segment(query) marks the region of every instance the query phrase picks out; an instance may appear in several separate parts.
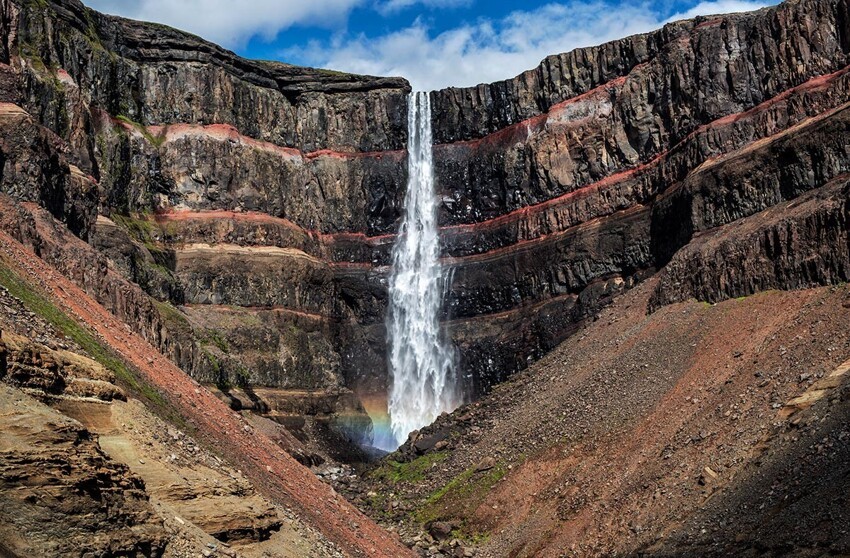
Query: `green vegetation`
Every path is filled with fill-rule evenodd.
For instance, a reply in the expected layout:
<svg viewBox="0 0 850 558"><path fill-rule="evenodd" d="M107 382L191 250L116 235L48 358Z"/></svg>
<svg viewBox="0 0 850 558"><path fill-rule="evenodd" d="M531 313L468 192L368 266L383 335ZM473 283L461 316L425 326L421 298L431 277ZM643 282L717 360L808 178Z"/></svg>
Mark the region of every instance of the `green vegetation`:
<svg viewBox="0 0 850 558"><path fill-rule="evenodd" d="M94 11L86 7L84 10L87 26L84 34L86 38L93 47L102 51L106 51L105 47L104 47L98 32L95 20ZM115 57L115 53L109 52L110 57Z"/></svg>
<svg viewBox="0 0 850 558"><path fill-rule="evenodd" d="M169 259L169 253L160 246L156 237L157 233L161 233L159 226L145 213L132 215L113 213L110 217L117 225L127 231L132 239L142 244L150 253L153 256L157 270L170 276L171 271L166 264Z"/></svg>
<svg viewBox="0 0 850 558"><path fill-rule="evenodd" d="M387 481L393 484L406 483L410 484L424 480L426 471L436 464L448 458L448 452L433 452L422 456L410 462L405 463L389 460L371 473L372 477Z"/></svg>
<svg viewBox="0 0 850 558"><path fill-rule="evenodd" d="M34 44L21 40L19 52L22 58L26 59L36 74L41 78L43 83L51 88L58 93L64 92L65 86L58 78L57 72L59 68L58 64L52 61L48 64L42 56L38 47ZM58 102L54 100L51 102Z"/></svg>
<svg viewBox="0 0 850 558"><path fill-rule="evenodd" d="M207 329L202 332L200 338L201 344L212 345L218 348L221 352L227 354L230 350L229 345L219 330Z"/></svg>
<svg viewBox="0 0 850 558"><path fill-rule="evenodd" d="M89 331L58 308L43 295L38 292L0 260L0 284L8 290L11 295L22 301L29 310L39 316L81 347L95 360L114 373L117 380L126 388L136 395L149 401L164 417L174 422L183 423L182 419L173 412L159 391L137 375L134 371L105 346Z"/></svg>
<svg viewBox="0 0 850 558"><path fill-rule="evenodd" d="M155 136L151 134L147 127L140 123L135 121L124 115L118 115L116 119L134 128L152 145L156 147L161 147L166 140L168 127L166 125L159 134Z"/></svg>
<svg viewBox="0 0 850 558"><path fill-rule="evenodd" d="M387 494L383 492L379 493L372 493L368 496L368 500L366 503L373 511L375 513L387 520L392 520L392 515L388 508L388 501L389 499Z"/></svg>
<svg viewBox="0 0 850 558"><path fill-rule="evenodd" d="M315 68L316 72L322 75L337 77L342 77L349 76L352 75L346 72L329 69Z"/></svg>
<svg viewBox="0 0 850 558"><path fill-rule="evenodd" d="M136 240L148 246L149 244L156 247L154 237L155 227L155 223L149 219L146 214L132 215L128 215L112 214L110 217L115 223L123 228Z"/></svg>
<svg viewBox="0 0 850 558"><path fill-rule="evenodd" d="M471 529L466 521L463 521L461 525L458 529L453 530L451 534L452 538L458 539L468 545L478 546L487 542L489 538L489 533L478 532Z"/></svg>
<svg viewBox="0 0 850 558"><path fill-rule="evenodd" d="M506 465L501 462L489 470L476 473L474 468L469 468L430 495L415 514L416 520L424 524L433 521L445 518L458 518L471 516L472 513L484 499L492 487L506 475L508 470Z"/></svg>
<svg viewBox="0 0 850 558"><path fill-rule="evenodd" d="M209 362L216 379L216 387L225 393L236 386L244 388L250 384L250 371L237 361L230 360L229 363L235 366L235 370L231 370L235 375L235 386L230 377L229 372L222 363L218 356L212 351L202 347L202 352Z"/></svg>
<svg viewBox="0 0 850 558"><path fill-rule="evenodd" d="M185 332L192 332L192 327L186 316L171 304L172 303L153 300L154 304L163 320L169 328Z"/></svg>
<svg viewBox="0 0 850 558"><path fill-rule="evenodd" d="M225 381L222 378L222 369L221 364L217 356L211 352L203 348L203 353L209 361L211 366L217 377L219 377L221 382Z"/></svg>

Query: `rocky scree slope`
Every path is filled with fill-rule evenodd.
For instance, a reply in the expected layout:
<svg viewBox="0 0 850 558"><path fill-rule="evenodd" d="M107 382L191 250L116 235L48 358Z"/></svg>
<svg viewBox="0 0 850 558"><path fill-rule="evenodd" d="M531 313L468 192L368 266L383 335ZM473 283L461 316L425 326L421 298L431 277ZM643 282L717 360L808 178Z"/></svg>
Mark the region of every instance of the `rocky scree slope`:
<svg viewBox="0 0 850 558"><path fill-rule="evenodd" d="M850 548L850 516L847 507L850 393L849 289L846 285L791 291L770 291L713 304L692 301L668 305L649 315L645 308L663 285L653 277L620 298L542 360L493 389L486 397L437 420L355 485L339 487L377 519L398 526L404 541L424 553L461 556L457 551L477 548L475 556L817 556L846 554Z"/></svg>
<svg viewBox="0 0 850 558"><path fill-rule="evenodd" d="M0 262L0 364L0 414L4 435L0 457L0 499L4 526L0 530L0 550L3 556L82 556L92 552L102 556L163 556L173 558L205 556L315 556L341 556L340 551L290 511L269 501L238 471L204 449L190 435L154 415L156 391L145 390L128 369L110 356L108 349L12 271L5 259Z"/></svg>
<svg viewBox="0 0 850 558"><path fill-rule="evenodd" d="M647 491L660 477L672 506L651 510L594 482L618 440L638 440L656 424L676 425L665 416L648 419L648 405L663 415L681 391L703 381L716 388L718 359L690 366L695 340L675 336L701 325L718 335L735 330L723 315L704 323L699 304L686 307L696 322L679 323L676 303L695 297L714 302L774 288L799 288L848 280L847 175L850 170L850 18L847 0L801 0L754 12L673 23L656 32L548 58L539 68L502 83L432 93L444 261L454 272L444 315L459 352L467 393L474 397L551 350L625 291L657 275L618 303L636 329L628 347L681 348L653 364L647 351L636 371L659 365L658 375L632 377L617 393L647 395L631 409L600 400L600 432L581 419L596 412L593 396L614 384L602 377L620 364L601 364L588 387L569 382L545 401L534 395L552 390L538 374L522 376L502 390L531 386L515 399L498 392L485 404L466 408L413 438L379 479L409 483L395 500L353 491L377 515L423 524L481 543L480 533L491 534L484 553L552 553L566 537L583 553L679 553L689 538L706 535L705 552L718 552L705 533L735 530L704 509L680 474L691 475L705 427L682 438L683 474L649 457L670 454L652 438L643 449L625 444L621 469L651 461L653 473L626 488ZM153 347L236 408L252 407L299 432L306 414L346 435L368 442L370 423L361 404L386 390L384 331L387 268L405 182L406 82L249 61L175 30L100 15L74 1L0 1L0 191L0 223L11 255L60 302L79 303L88 323L153 380L186 387L170 405L198 421L199 434L211 437L268 498L305 505L286 477L270 477L264 466L303 476L262 432L253 440L214 438L243 427L199 386L191 385ZM793 362L823 361L823 370L799 372L770 359L771 370L732 367L742 403L723 391L723 451L744 451L753 436L802 406L789 400L829 393L841 385L818 387L842 357L816 342ZM770 437L766 448L775 469L796 478L790 454L811 461L839 484L842 433L803 410L798 424L813 425L804 437ZM369 554L371 541L395 545L338 499L318 497L322 513L299 507L344 548ZM728 485L742 502L778 477L751 472L758 460L742 455L720 460L740 481ZM538 479L570 469L587 458L592 467L554 487L555 500L539 503ZM543 440L534 428L562 420L565 401L576 402L566 441ZM583 377L575 354L593 355L574 338L552 358L573 359L552 382ZM794 526L779 509L772 530L799 534L801 554L825 546ZM736 551L768 545L752 514L739 512L748 526ZM521 425L493 435L519 446L518 451L478 439L496 423ZM766 306L793 309L802 294L763 299ZM725 473L706 463L695 482L702 488ZM828 527L836 553L843 549L840 513ZM525 498L506 515L499 487ZM121 337L118 317L154 346ZM804 445L824 433L825 461ZM763 388L773 385L768 411L754 410ZM634 510L631 523L619 522L607 509ZM595 322L593 339L615 335ZM530 402L546 403L522 423ZM683 528L670 518L698 518ZM589 444L572 454L570 439ZM354 525L367 525L365 543ZM501 535L520 526L517 539ZM539 447L556 452L540 459Z"/></svg>

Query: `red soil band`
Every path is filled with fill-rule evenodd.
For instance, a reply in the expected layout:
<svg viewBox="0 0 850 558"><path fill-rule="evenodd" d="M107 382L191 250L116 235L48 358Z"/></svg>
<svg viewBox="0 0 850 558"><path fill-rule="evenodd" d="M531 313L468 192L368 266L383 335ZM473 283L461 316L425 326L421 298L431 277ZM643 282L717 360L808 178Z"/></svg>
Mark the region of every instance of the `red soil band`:
<svg viewBox="0 0 850 558"><path fill-rule="evenodd" d="M233 126L229 124L216 124L204 125L180 123L162 125L151 125L146 127L147 132L156 137L164 138L166 143L176 141L188 137L202 137L220 141L230 141L257 150L275 154L283 158L296 161L311 161L315 159L326 157L344 159L374 158L379 159L385 156L399 158L405 156L405 151L399 150L373 151L344 151L325 149L309 152L305 152L297 148L280 146L274 143L260 140L242 134ZM128 131L138 131L135 126L123 120L114 118L110 115L113 125L122 127Z"/></svg>
<svg viewBox="0 0 850 558"><path fill-rule="evenodd" d="M517 209L494 218L478 222L442 227L441 232L448 234L456 234L470 231L487 230L510 222L519 218L537 214L603 187L610 186L624 181L657 165L671 153L680 148L683 144L708 131L757 115L770 107L788 99L792 95L804 92L826 89L836 80L850 73L850 65L831 74L816 77L800 85L782 92L776 96L748 110L725 116L697 128L668 150L660 153L646 163L608 176L596 182L588 184L555 198ZM785 129L773 135L761 139L768 139L782 134Z"/></svg>
<svg viewBox="0 0 850 558"><path fill-rule="evenodd" d="M659 165L671 154L693 139L712 130L755 116L799 93L823 90L833 85L835 81L850 73L850 65L833 73L815 77L745 111L725 116L697 128L675 145L643 164L618 172L554 198L532 205L526 206L484 221L440 227L440 231L447 236L490 231L495 228L533 217L551 209L594 194L600 190L632 179ZM215 210L202 212L188 211L169 211L156 214L155 220L160 223L176 221L230 219L238 221L259 222L280 225L327 245L339 243L360 243L373 247L393 242L396 234L369 236L364 233L325 233L304 228L286 219L259 213ZM542 126L550 115L568 106L623 85L628 80L629 75L620 77L580 95L553 106L550 111L476 140L438 145L437 149L458 145L475 146L513 137L516 133L526 134L529 126ZM494 257L509 251L514 247L535 242L543 242L557 235L562 235L575 227L569 227L561 231L528 239L483 253L459 258L447 257L445 261L459 263L469 258ZM210 130L216 134L239 134L231 125L212 125L208 126L191 126L193 130ZM371 267L371 262L334 262L329 264L339 268L367 269ZM788 130L783 130L756 141L763 142L779 136ZM724 159L740 150L717 156ZM795 125L818 120L816 116ZM319 152L323 157L331 152L326 151ZM184 125L176 125L179 132ZM363 156L374 156L373 152ZM245 141L258 142L249 138ZM346 156L359 154L341 154Z"/></svg>

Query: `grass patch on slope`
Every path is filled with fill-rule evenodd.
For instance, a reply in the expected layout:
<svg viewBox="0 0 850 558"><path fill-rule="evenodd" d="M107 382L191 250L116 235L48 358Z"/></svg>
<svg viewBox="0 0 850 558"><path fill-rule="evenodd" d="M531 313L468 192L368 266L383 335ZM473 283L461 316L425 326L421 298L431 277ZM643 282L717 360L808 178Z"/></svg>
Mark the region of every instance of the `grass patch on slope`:
<svg viewBox="0 0 850 558"><path fill-rule="evenodd" d="M169 328L174 328L174 330L189 334L193 332L193 328L187 317L179 310L169 302L152 299L153 304L155 305L162 319Z"/></svg>
<svg viewBox="0 0 850 558"><path fill-rule="evenodd" d="M410 484L424 480L426 472L434 465L444 460L448 457L448 452L434 452L422 456L410 462L400 462L389 460L370 473L373 478L383 480L393 484L406 483Z"/></svg>
<svg viewBox="0 0 850 558"><path fill-rule="evenodd" d="M126 230L129 235L135 240L139 242L158 250L157 243L155 239L155 232L156 225L146 214L128 215L113 213L110 217L117 225Z"/></svg>
<svg viewBox="0 0 850 558"><path fill-rule="evenodd" d="M159 147L163 145L167 138L167 126L165 126L159 134L155 136L150 132L146 126L129 118L125 115L118 115L116 119L130 126L139 132L149 143L155 147Z"/></svg>
<svg viewBox="0 0 850 558"><path fill-rule="evenodd" d="M132 240L144 246L153 258L153 262L145 261L139 261L138 263L152 271L164 274L169 277L173 275L169 265L171 254L162 246L157 238L162 232L157 223L149 218L148 214L143 213L137 214L124 214L114 213L109 217L117 226L127 232Z"/></svg>
<svg viewBox="0 0 850 558"><path fill-rule="evenodd" d="M501 462L488 471L476 472L474 468L468 468L429 496L414 516L417 521L424 524L433 521L444 519L461 519L472 516L475 510L484 500L494 485L502 479L508 473L508 467Z"/></svg>
<svg viewBox="0 0 850 558"><path fill-rule="evenodd" d="M227 354L231 351L227 341L220 331L212 329L206 329L201 332L199 339L203 345L212 345L219 349L222 353Z"/></svg>

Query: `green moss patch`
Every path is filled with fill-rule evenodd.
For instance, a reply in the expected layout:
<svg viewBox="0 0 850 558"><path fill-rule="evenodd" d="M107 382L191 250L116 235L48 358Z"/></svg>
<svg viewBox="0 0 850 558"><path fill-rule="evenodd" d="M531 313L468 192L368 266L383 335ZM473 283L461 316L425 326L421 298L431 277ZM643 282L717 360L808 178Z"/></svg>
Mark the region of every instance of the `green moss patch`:
<svg viewBox="0 0 850 558"><path fill-rule="evenodd" d="M163 248L159 243L158 237L163 236L163 232L159 225L146 214L142 213L134 214L124 214L114 213L109 216L115 224L126 231L133 240L141 244L148 250L155 260L157 268L162 272L170 275L170 271L166 264L170 258L169 251Z"/></svg>
<svg viewBox="0 0 850 558"><path fill-rule="evenodd" d="M170 303L154 300L153 302L157 309L161 317L169 329L190 333L193 329L187 317Z"/></svg>
<svg viewBox="0 0 850 558"><path fill-rule="evenodd" d="M445 485L431 494L415 514L415 519L422 524L438 520L461 519L471 517L495 484L505 476L508 470L506 465L501 462L488 471L476 472L474 468L468 468Z"/></svg>
<svg viewBox="0 0 850 558"><path fill-rule="evenodd" d="M156 135L151 134L147 127L140 123L135 121L124 115L118 115L116 119L132 127L140 133L149 143L155 147L159 147L164 144L167 137L168 126L164 126L161 132Z"/></svg>
<svg viewBox="0 0 850 558"><path fill-rule="evenodd" d="M383 480L392 484L406 483L411 484L424 480L426 472L433 466L438 463L445 460L448 456L448 452L434 452L422 456L410 462L404 463L391 460L387 461L377 469L370 474L373 478Z"/></svg>
<svg viewBox="0 0 850 558"><path fill-rule="evenodd" d="M121 214L113 213L110 217L116 224L126 230L133 239L143 243L147 246L148 244L153 245L156 249L155 239L156 223L149 219L143 214Z"/></svg>
<svg viewBox="0 0 850 558"><path fill-rule="evenodd" d="M200 340L202 344L208 345L212 345L219 349L221 352L226 354L230 352L230 348L228 343L219 330L207 329L201 333Z"/></svg>

